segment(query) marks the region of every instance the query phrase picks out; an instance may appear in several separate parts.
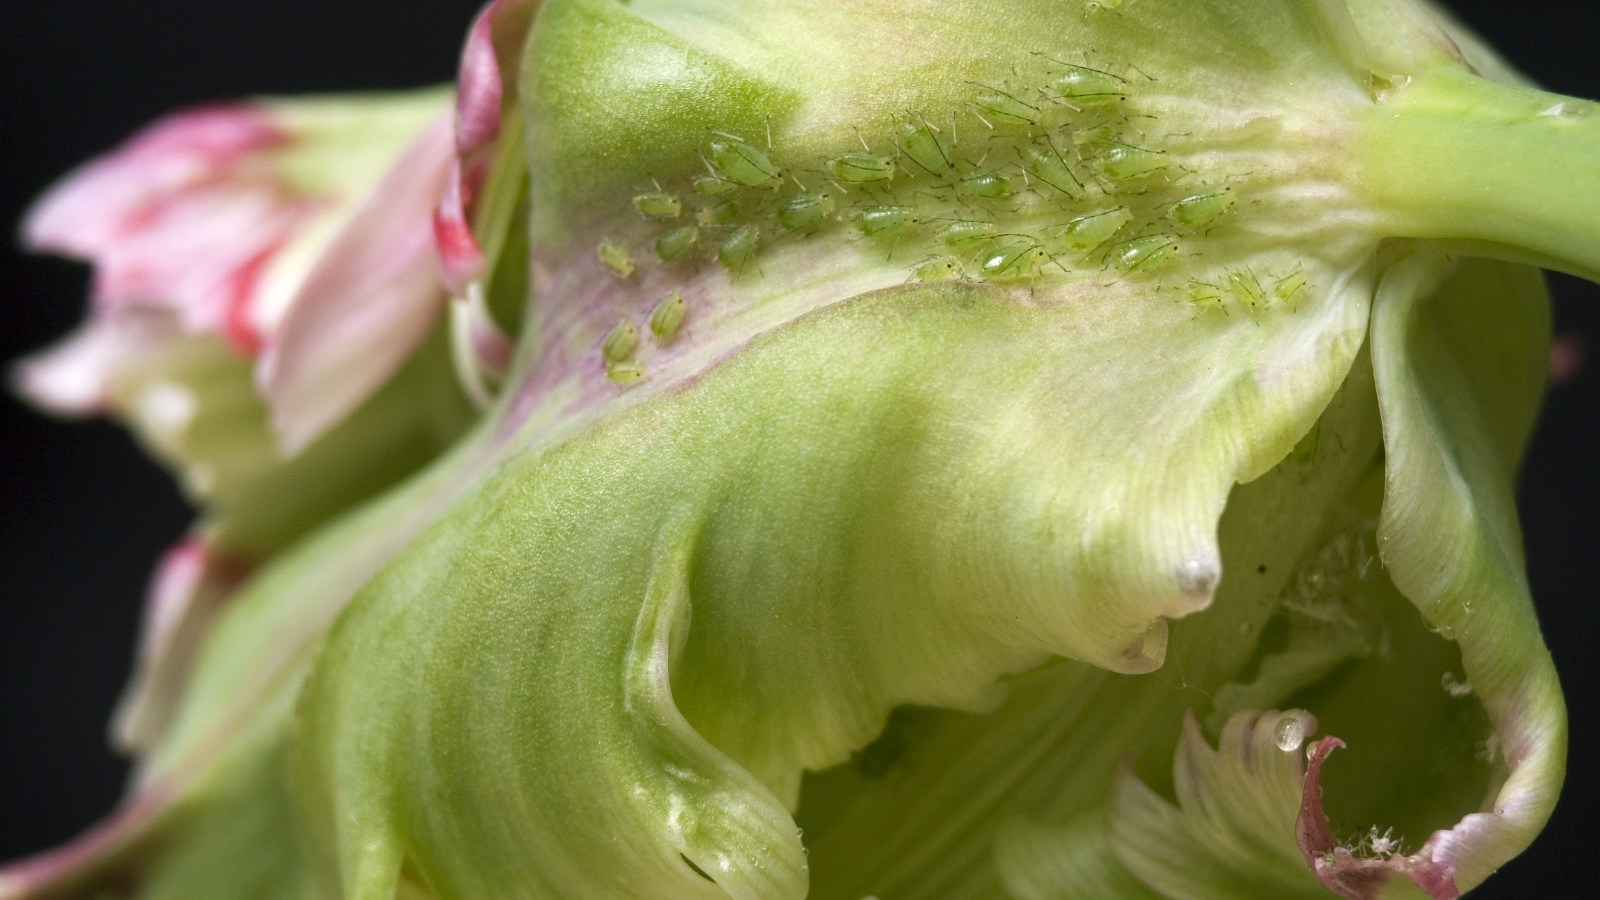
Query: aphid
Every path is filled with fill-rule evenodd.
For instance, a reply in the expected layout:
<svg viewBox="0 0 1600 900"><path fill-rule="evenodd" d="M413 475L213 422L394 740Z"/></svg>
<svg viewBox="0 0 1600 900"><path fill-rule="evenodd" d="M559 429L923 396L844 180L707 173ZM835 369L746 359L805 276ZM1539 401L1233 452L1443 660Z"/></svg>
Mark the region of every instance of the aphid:
<svg viewBox="0 0 1600 900"><path fill-rule="evenodd" d="M1144 272L1153 270L1165 262L1177 242L1173 237L1157 235L1137 238L1126 242L1118 247L1114 256L1116 267L1123 272Z"/></svg>
<svg viewBox="0 0 1600 900"><path fill-rule="evenodd" d="M598 247L598 255L603 264L624 278L630 277L636 267L630 254L624 249L608 240L602 240Z"/></svg>
<svg viewBox="0 0 1600 900"><path fill-rule="evenodd" d="M914 277L919 281L928 281L947 280L959 278L964 275L964 269L960 260L954 256L942 255L931 258L919 265L914 271Z"/></svg>
<svg viewBox="0 0 1600 900"><path fill-rule="evenodd" d="M897 128L898 144L901 151L915 163L931 174L938 175L952 169L952 164L941 141L931 128L924 123L904 121Z"/></svg>
<svg viewBox="0 0 1600 900"><path fill-rule="evenodd" d="M1116 124L1108 122L1099 124L1075 131L1073 135L1073 142L1080 146L1114 141L1117 135Z"/></svg>
<svg viewBox="0 0 1600 900"><path fill-rule="evenodd" d="M990 199L1004 199L1012 193L1011 179L999 171L990 171L963 180L962 185L965 190L975 196Z"/></svg>
<svg viewBox="0 0 1600 900"><path fill-rule="evenodd" d="M1020 244L1001 248L986 256L981 264L980 271L985 279L999 279L1024 278L1032 275L1036 268L1049 257L1038 245Z"/></svg>
<svg viewBox="0 0 1600 900"><path fill-rule="evenodd" d="M1169 156L1163 152L1149 150L1124 144L1114 144L1094 160L1094 167L1111 181L1120 181L1144 176L1169 166Z"/></svg>
<svg viewBox="0 0 1600 900"><path fill-rule="evenodd" d="M829 169L839 181L849 183L861 183L893 179L895 168L893 159L863 151L858 151L845 154L828 162Z"/></svg>
<svg viewBox="0 0 1600 900"><path fill-rule="evenodd" d="M1062 97L1071 99L1078 105L1088 107L1110 104L1124 98L1125 80L1107 72L1082 66L1069 66L1067 71L1055 80L1054 87Z"/></svg>
<svg viewBox="0 0 1600 900"><path fill-rule="evenodd" d="M696 244L698 235L697 229L693 226L684 226L667 231L656 239L654 246L655 253L663 262L669 262L681 256Z"/></svg>
<svg viewBox="0 0 1600 900"><path fill-rule="evenodd" d="M1218 287L1209 283L1199 282L1191 282L1186 290L1189 302L1197 308L1203 310L1223 308L1224 292Z"/></svg>
<svg viewBox="0 0 1600 900"><path fill-rule="evenodd" d="M606 367L607 378L618 385L629 385L642 380L645 376L645 371L642 365L632 362L621 362L611 364Z"/></svg>
<svg viewBox="0 0 1600 900"><path fill-rule="evenodd" d="M682 212L682 204L676 196L663 192L649 192L634 197L632 203L641 214L652 217L667 218L677 217Z"/></svg>
<svg viewBox="0 0 1600 900"><path fill-rule="evenodd" d="M968 220L958 220L940 228L935 237L942 243L948 246L953 246L989 237L995 233L997 226L991 222Z"/></svg>
<svg viewBox="0 0 1600 900"><path fill-rule="evenodd" d="M685 315L685 300L679 291L673 291L654 308L649 318L649 328L653 336L659 341L665 341L675 334Z"/></svg>
<svg viewBox="0 0 1600 900"><path fill-rule="evenodd" d="M793 231L807 227L820 219L834 213L836 200L830 193L808 193L794 196L784 201L780 206L777 213L777 221L782 228Z"/></svg>
<svg viewBox="0 0 1600 900"><path fill-rule="evenodd" d="M727 179L746 186L759 187L775 183L780 178L780 172L770 161L766 155L742 140L726 136L722 139L709 141L709 145L712 161L721 174Z"/></svg>
<svg viewBox="0 0 1600 900"><path fill-rule="evenodd" d="M862 234L870 236L887 236L898 232L913 221L913 211L910 207L898 206L874 206L861 209L856 216L856 227Z"/></svg>
<svg viewBox="0 0 1600 900"><path fill-rule="evenodd" d="M739 186L735 183L717 175L707 173L694 176L692 180L692 184L696 192L704 196L714 196L733 190Z"/></svg>
<svg viewBox="0 0 1600 900"><path fill-rule="evenodd" d="M753 225L745 225L737 230L724 241L717 251L718 261L725 267L731 269L739 269L754 255L759 237L759 229Z"/></svg>
<svg viewBox="0 0 1600 900"><path fill-rule="evenodd" d="M1038 108L1025 102L1006 92L990 89L979 93L975 101L980 110L987 113L998 122L1013 124L1036 124L1038 120Z"/></svg>
<svg viewBox="0 0 1600 900"><path fill-rule="evenodd" d="M1251 311L1266 307L1266 295L1258 279L1249 268L1229 271L1227 281L1229 292L1240 305Z"/></svg>
<svg viewBox="0 0 1600 900"><path fill-rule="evenodd" d="M1073 198L1080 198L1083 192L1082 185L1072 172L1070 167L1052 145L1046 144L1042 145L1030 143L1022 147L1020 151L1025 171L1034 178Z"/></svg>
<svg viewBox="0 0 1600 900"><path fill-rule="evenodd" d="M1194 192L1178 201L1168 210L1167 217L1176 224L1191 229L1198 229L1210 224L1230 208L1237 200L1230 188Z"/></svg>
<svg viewBox="0 0 1600 900"><path fill-rule="evenodd" d="M1291 301L1307 286L1307 278L1302 270L1296 268L1294 272L1276 281L1273 288L1274 295L1279 299L1285 301Z"/></svg>
<svg viewBox="0 0 1600 900"><path fill-rule="evenodd" d="M708 226L729 224L737 218L740 212L739 202L729 199L712 204L700 210L697 216L699 224Z"/></svg>
<svg viewBox="0 0 1600 900"><path fill-rule="evenodd" d="M601 346L601 357L607 364L624 361L629 358L637 347L638 335L636 327L631 320L623 319L605 336Z"/></svg>
<svg viewBox="0 0 1600 900"><path fill-rule="evenodd" d="M1068 249L1082 253L1088 253L1098 248L1113 236L1133 218L1127 207L1123 206L1109 210L1093 213L1073 219L1059 233L1058 238Z"/></svg>

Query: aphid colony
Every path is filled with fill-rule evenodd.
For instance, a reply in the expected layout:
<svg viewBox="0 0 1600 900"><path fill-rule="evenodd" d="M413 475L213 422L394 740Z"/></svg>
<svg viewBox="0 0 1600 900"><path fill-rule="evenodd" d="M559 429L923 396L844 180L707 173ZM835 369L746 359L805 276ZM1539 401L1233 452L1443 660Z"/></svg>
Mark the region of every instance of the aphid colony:
<svg viewBox="0 0 1600 900"><path fill-rule="evenodd" d="M624 385L636 383L645 377L645 368L634 358L640 342L639 329L632 320L622 319L607 335L601 343L601 356L607 376L613 382ZM648 332L657 343L666 343L674 337L685 316L686 303L679 291L673 291L656 305L647 320Z"/></svg>
<svg viewBox="0 0 1600 900"><path fill-rule="evenodd" d="M972 84L967 106L941 123L911 112L887 124L883 136L822 159L789 160L767 140L709 131L702 152L704 171L643 189L631 198L635 212L655 227L644 241L628 248L604 239L597 248L600 260L621 278L631 278L638 262L686 268L712 261L737 275L758 266L763 249L834 232L887 258L905 260L912 280L1032 281L1052 275L1094 275L1110 268L1127 276L1155 272L1224 223L1239 199L1234 186L1203 183L1174 163L1130 99L1138 86L1155 81L1135 68L1122 73L1037 52L1004 83ZM1189 285L1182 297L1201 311L1237 306L1253 315L1297 301L1306 279L1298 272L1264 283L1246 268ZM614 331L604 355L612 379L625 384L643 375L629 357L633 345Z"/></svg>

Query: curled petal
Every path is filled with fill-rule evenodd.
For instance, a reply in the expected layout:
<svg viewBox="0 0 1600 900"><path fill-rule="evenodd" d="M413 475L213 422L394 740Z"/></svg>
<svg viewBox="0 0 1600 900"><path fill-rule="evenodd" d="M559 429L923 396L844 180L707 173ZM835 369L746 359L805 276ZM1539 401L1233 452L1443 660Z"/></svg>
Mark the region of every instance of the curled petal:
<svg viewBox="0 0 1600 900"><path fill-rule="evenodd" d="M441 275L447 288L456 296L463 296L469 284L482 276L485 264L484 254L472 232L466 209L468 199L475 191L475 186L464 185L461 160L453 161L441 200L433 218L433 231L439 257Z"/></svg>
<svg viewBox="0 0 1600 900"><path fill-rule="evenodd" d="M86 416L101 412L111 400L114 377L132 362L177 335L178 329L173 317L160 310L129 309L93 318L53 346L23 359L13 369L12 378L15 388L21 395L42 408L59 415Z"/></svg>
<svg viewBox="0 0 1600 900"><path fill-rule="evenodd" d="M451 163L450 118L442 117L413 142L366 203L328 247L291 303L277 338L262 357L257 374L258 386L271 411L271 421L286 452L294 453L343 417L399 368L426 333L444 304L445 294L438 277L438 258L433 239L432 212L446 185Z"/></svg>

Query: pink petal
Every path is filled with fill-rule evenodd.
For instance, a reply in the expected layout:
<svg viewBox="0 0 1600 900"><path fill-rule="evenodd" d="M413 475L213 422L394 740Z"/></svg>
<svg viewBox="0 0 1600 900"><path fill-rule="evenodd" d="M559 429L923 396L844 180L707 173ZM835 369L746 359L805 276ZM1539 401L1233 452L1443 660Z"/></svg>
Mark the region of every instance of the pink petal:
<svg viewBox="0 0 1600 900"><path fill-rule="evenodd" d="M1459 895L1451 865L1436 861L1429 847L1410 856L1397 856L1379 859L1360 858L1336 840L1329 826L1322 804L1319 780L1322 766L1333 749L1346 747L1345 742L1329 735L1307 748L1308 764L1302 790L1302 801L1295 825L1296 839L1307 864L1322 885L1345 900L1373 900L1393 871L1404 874L1432 900L1455 900Z"/></svg>
<svg viewBox="0 0 1600 900"><path fill-rule="evenodd" d="M443 196L433 218L434 237L438 250L443 281L453 296L464 296L469 284L482 276L485 263L484 256L471 230L466 211L466 196L476 192L467 190L462 181L460 160L452 163Z"/></svg>
<svg viewBox="0 0 1600 900"><path fill-rule="evenodd" d="M97 315L55 345L21 360L12 371L13 384L18 393L36 405L58 415L85 416L101 412L109 401L113 378L129 364L154 346L172 339L179 333L174 317L165 311L130 309Z"/></svg>
<svg viewBox="0 0 1600 900"><path fill-rule="evenodd" d="M292 302L257 366L257 383L285 452L297 452L351 411L398 369L432 326L445 301L432 225L433 213L446 186L453 157L450 116L442 117L406 149L356 215L325 249Z"/></svg>

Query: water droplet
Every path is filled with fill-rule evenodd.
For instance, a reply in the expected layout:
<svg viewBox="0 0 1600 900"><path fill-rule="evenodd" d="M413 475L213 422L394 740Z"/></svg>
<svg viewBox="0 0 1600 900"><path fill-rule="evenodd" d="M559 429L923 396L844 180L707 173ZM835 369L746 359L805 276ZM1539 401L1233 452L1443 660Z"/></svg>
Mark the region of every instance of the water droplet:
<svg viewBox="0 0 1600 900"><path fill-rule="evenodd" d="M1290 712L1281 717L1276 724L1274 730L1274 738L1278 747L1285 752L1292 752L1298 750L1302 745L1309 731L1315 725L1309 725L1306 714L1298 712Z"/></svg>

